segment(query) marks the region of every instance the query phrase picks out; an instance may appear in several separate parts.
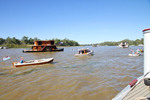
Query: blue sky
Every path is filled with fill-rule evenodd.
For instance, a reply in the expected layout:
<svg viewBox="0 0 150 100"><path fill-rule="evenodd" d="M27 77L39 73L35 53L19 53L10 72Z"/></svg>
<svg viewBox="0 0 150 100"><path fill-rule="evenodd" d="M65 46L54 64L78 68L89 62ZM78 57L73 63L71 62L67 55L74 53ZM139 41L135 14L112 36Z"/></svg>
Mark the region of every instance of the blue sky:
<svg viewBox="0 0 150 100"><path fill-rule="evenodd" d="M150 28L150 0L0 0L0 38L15 37L20 40L23 36L27 36L32 38L36 37L43 40L48 39L56 38L61 39L67 38L71 40L74 40L81 44L100 43L106 41L119 41L125 39L129 39L133 40L143 38L142 30L146 28Z"/></svg>

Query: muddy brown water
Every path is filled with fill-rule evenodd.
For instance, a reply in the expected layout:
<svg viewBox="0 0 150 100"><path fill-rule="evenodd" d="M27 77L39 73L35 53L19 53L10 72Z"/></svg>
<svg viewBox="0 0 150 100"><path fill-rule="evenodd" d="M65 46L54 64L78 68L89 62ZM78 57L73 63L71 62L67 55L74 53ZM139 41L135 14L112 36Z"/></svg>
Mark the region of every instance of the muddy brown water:
<svg viewBox="0 0 150 100"><path fill-rule="evenodd" d="M34 53L22 53L22 49L1 49L0 52L0 100L110 100L134 79L142 75L143 73L143 56L135 57L129 57L128 55L131 49L135 50L139 48L139 49L143 49L143 47L131 47L124 49L114 46L104 46L92 47L65 47L63 52L56 52ZM25 60L31 60L45 58L54 57L54 62L49 64L32 66L28 66L17 68L12 68L12 62L20 61L19 60L22 55ZM94 51L95 54L93 56L75 57L74 55L79 48L89 48ZM4 61L1 59L6 56L10 56L11 58L10 60Z"/></svg>

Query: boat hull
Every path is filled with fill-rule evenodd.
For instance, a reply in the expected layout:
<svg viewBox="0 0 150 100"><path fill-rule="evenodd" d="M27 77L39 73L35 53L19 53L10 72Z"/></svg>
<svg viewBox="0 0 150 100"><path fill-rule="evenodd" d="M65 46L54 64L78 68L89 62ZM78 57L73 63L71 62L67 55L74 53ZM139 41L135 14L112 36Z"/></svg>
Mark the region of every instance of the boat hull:
<svg viewBox="0 0 150 100"><path fill-rule="evenodd" d="M47 58L49 59L45 59L33 60L27 61L23 63L17 62L13 62L13 67L21 67L26 66L37 65L46 64L52 62L53 62L54 59L52 58Z"/></svg>
<svg viewBox="0 0 150 100"><path fill-rule="evenodd" d="M89 52L91 53L81 54L75 54L75 56L92 56L93 54L93 52Z"/></svg>
<svg viewBox="0 0 150 100"><path fill-rule="evenodd" d="M9 57L5 57L4 56L3 61L8 60L11 58Z"/></svg>
<svg viewBox="0 0 150 100"><path fill-rule="evenodd" d="M140 54L129 54L129 56L140 56Z"/></svg>
<svg viewBox="0 0 150 100"><path fill-rule="evenodd" d="M38 51L28 50L24 50L21 52L25 53L29 53L40 52L53 52L60 51L64 51L64 48L58 48L60 49L56 49L49 51Z"/></svg>

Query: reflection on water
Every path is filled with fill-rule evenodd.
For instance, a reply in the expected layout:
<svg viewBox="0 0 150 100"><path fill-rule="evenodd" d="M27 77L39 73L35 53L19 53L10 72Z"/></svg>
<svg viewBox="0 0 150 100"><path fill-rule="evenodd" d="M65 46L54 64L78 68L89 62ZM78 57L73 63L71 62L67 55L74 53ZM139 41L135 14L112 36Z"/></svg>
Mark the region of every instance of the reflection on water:
<svg viewBox="0 0 150 100"><path fill-rule="evenodd" d="M0 92L1 90L0 99L3 100L17 99L28 100L85 100L110 100L120 91L131 81L136 78L142 75L143 69L143 56L135 57L129 57L128 55L131 49L135 50L139 48L140 49L144 47L131 47L124 49L113 46L114 47L108 46L101 46L99 47L87 47L94 50L94 56L75 57L74 55L79 48L86 48L84 47L66 47L64 52L56 52L34 53L22 53L22 49L6 49L0 50ZM12 62L20 61L19 60L22 55L26 60L31 60L45 58L54 57L54 62L49 64L34 66L29 66L18 68L12 68ZM10 56L11 58L10 60L4 61L1 59L6 56Z"/></svg>

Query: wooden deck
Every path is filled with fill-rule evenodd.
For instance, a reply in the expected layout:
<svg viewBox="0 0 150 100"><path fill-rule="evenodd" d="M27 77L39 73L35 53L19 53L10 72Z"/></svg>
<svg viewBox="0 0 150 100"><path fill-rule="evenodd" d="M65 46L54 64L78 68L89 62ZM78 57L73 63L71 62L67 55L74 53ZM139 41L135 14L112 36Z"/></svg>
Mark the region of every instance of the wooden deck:
<svg viewBox="0 0 150 100"><path fill-rule="evenodd" d="M150 87L145 85L144 83L144 79L142 79L138 84L134 86L130 92L122 99L124 100L150 100Z"/></svg>

